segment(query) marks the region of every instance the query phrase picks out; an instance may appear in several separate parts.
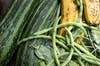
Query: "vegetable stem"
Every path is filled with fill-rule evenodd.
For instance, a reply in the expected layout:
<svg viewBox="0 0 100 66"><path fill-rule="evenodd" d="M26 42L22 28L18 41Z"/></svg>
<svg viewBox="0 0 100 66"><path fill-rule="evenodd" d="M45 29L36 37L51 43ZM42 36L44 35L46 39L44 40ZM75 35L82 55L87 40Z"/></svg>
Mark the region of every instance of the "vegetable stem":
<svg viewBox="0 0 100 66"><path fill-rule="evenodd" d="M74 51L73 48L71 48L69 56L67 58L64 63L63 62L61 66L66 66L70 61L72 57Z"/></svg>

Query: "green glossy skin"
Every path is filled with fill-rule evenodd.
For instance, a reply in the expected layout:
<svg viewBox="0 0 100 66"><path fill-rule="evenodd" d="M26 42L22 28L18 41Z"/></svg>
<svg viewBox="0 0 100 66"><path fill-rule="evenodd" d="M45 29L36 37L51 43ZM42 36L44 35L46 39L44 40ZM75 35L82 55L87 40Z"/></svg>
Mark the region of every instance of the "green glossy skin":
<svg viewBox="0 0 100 66"><path fill-rule="evenodd" d="M26 21L24 21L26 17L28 17L30 9L31 10L30 6L31 7L33 2L35 1L33 0L15 0L12 6L9 10L9 11L5 17L0 24L0 66L5 66L11 57L13 53L15 48L16 48L17 42L18 37L19 39L19 35L23 29L25 22Z"/></svg>
<svg viewBox="0 0 100 66"><path fill-rule="evenodd" d="M28 25L26 29L26 32L23 32L26 34L23 34L23 38L29 36L30 36L37 31L41 30L45 28L51 27L53 24L54 19L55 21L56 15L58 13L56 13L58 9L58 1L56 0L48 0L50 1L46 0L42 0L42 1L38 6L36 9L36 10L33 14ZM35 40L27 41L27 42L20 45L19 50L17 56L16 66L40 66L39 61L39 59L35 56L34 51L34 49L29 47L31 46L29 45L33 45L33 46L41 44L45 44L46 40L40 39L33 39Z"/></svg>
<svg viewBox="0 0 100 66"><path fill-rule="evenodd" d="M20 4L21 6L21 1L15 0L14 0L9 10L8 10L6 14L0 23L0 28L1 26L0 33L1 35L5 29L7 29L10 24L9 20L10 22L19 8Z"/></svg>

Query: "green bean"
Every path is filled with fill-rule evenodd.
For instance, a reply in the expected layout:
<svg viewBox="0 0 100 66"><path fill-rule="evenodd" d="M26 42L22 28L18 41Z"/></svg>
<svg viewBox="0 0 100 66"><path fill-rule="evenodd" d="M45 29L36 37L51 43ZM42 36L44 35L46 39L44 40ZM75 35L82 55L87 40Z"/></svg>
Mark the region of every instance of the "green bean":
<svg viewBox="0 0 100 66"><path fill-rule="evenodd" d="M46 66L45 62L41 61L40 64L40 66Z"/></svg>
<svg viewBox="0 0 100 66"><path fill-rule="evenodd" d="M69 52L64 52L62 53L58 56L59 58L63 56L68 55L71 53ZM47 65L47 66L51 66L51 64L55 61L52 59ZM77 53L73 53L73 55L78 56L78 54Z"/></svg>
<svg viewBox="0 0 100 66"><path fill-rule="evenodd" d="M76 50L79 54L79 51L75 48L74 47L74 45L82 51L91 57L93 57L95 59L97 58L94 56L86 50L81 46L78 44L74 42L72 42L72 48L73 46L74 50ZM73 39L72 34L69 30L70 39L74 40ZM81 55L81 54L80 53L80 55ZM85 57L85 59L86 59L86 58ZM90 61L91 61L91 60L90 59Z"/></svg>
<svg viewBox="0 0 100 66"><path fill-rule="evenodd" d="M42 35L38 35L36 36L30 36L19 41L17 45L19 45L23 42L25 42L29 40L31 40L37 38L42 38L51 39L51 37L50 36Z"/></svg>
<svg viewBox="0 0 100 66"><path fill-rule="evenodd" d="M78 63L79 61L80 66L85 66L83 62L82 63L80 56L78 59L77 57Z"/></svg>
<svg viewBox="0 0 100 66"><path fill-rule="evenodd" d="M74 51L73 48L71 48L69 56L67 58L64 63L63 62L61 66L66 66L70 61L72 57Z"/></svg>
<svg viewBox="0 0 100 66"><path fill-rule="evenodd" d="M71 45L69 44L71 43L68 35L66 34L65 36L66 40L65 40L67 44Z"/></svg>
<svg viewBox="0 0 100 66"><path fill-rule="evenodd" d="M75 0L75 1L78 7L79 5L80 7L80 3L79 0Z"/></svg>
<svg viewBox="0 0 100 66"><path fill-rule="evenodd" d="M54 61L55 60L51 60L47 65L47 66L51 66L51 65Z"/></svg>
<svg viewBox="0 0 100 66"><path fill-rule="evenodd" d="M80 22L81 20L82 15L83 11L83 4L82 0L79 0L80 4L80 11L79 9L80 13L79 11L78 21L76 22ZM78 0L76 0L76 1L77 1Z"/></svg>
<svg viewBox="0 0 100 66"><path fill-rule="evenodd" d="M100 62L95 61L91 59L89 59L82 55L82 54L78 49L73 46L72 46L75 51L79 54L81 58L88 62L93 64L100 65Z"/></svg>
<svg viewBox="0 0 100 66"><path fill-rule="evenodd" d="M88 55L92 57L96 57L94 56L90 53L90 52L86 50L81 46L78 44L74 42L74 45L79 49Z"/></svg>
<svg viewBox="0 0 100 66"><path fill-rule="evenodd" d="M57 38L62 38L60 39L65 40L65 38L64 37L60 35L56 35Z"/></svg>
<svg viewBox="0 0 100 66"><path fill-rule="evenodd" d="M59 58L66 55L70 54L70 52L64 52L62 53L58 56ZM86 62L88 59L88 57L91 57L86 55L82 53L80 54L84 57L85 57ZM52 59L47 65L47 66L51 66L51 64L55 61ZM77 56L81 58L82 57L78 54L74 52L73 55ZM93 59L92 61L94 62ZM78 49L78 51L79 51L79 50ZM86 58L87 58L87 59L86 60ZM95 62L96 62L96 61L95 60Z"/></svg>
<svg viewBox="0 0 100 66"><path fill-rule="evenodd" d="M56 50L57 52L56 40L56 30L54 29L52 40L53 48L54 53L54 57L56 61L57 66L60 66L60 63L58 59L57 53Z"/></svg>
<svg viewBox="0 0 100 66"><path fill-rule="evenodd" d="M69 48L64 44L56 39L56 41L59 45L67 50L69 50Z"/></svg>
<svg viewBox="0 0 100 66"><path fill-rule="evenodd" d="M54 56L57 66L60 66L60 62L58 58L57 52L55 51L57 51L56 40L56 35L57 29L57 25L59 21L60 20L56 20L59 19L57 17L55 22L53 26L53 30L52 41L53 46ZM59 11L59 10L58 9L58 11Z"/></svg>
<svg viewBox="0 0 100 66"><path fill-rule="evenodd" d="M91 31L87 30L89 35L88 36L90 43L93 48L93 50L96 50L94 43L91 36L91 32L90 34ZM95 51L95 57L97 55ZM91 53L92 53L92 52L91 51Z"/></svg>
<svg viewBox="0 0 100 66"><path fill-rule="evenodd" d="M81 43L82 47L88 51L88 49L82 41Z"/></svg>
<svg viewBox="0 0 100 66"><path fill-rule="evenodd" d="M83 26L92 30L100 31L100 29L96 28L97 27L90 26L84 23L82 23Z"/></svg>
<svg viewBox="0 0 100 66"><path fill-rule="evenodd" d="M69 53L70 52L65 52L63 53L58 56L59 58L65 55L68 55ZM51 64L55 61L52 59L47 65L47 66L51 66Z"/></svg>
<svg viewBox="0 0 100 66"><path fill-rule="evenodd" d="M83 53L81 53L82 56L88 59L91 59L95 61L96 63L96 61L99 62L100 62L100 59L94 58ZM65 55L67 55L71 52L64 52L60 55L58 56L61 57ZM73 55L76 56L80 57L80 55L78 53L74 52ZM80 52L78 49L77 50Z"/></svg>
<svg viewBox="0 0 100 66"><path fill-rule="evenodd" d="M87 33L85 29L82 27L87 27L87 28L95 30L100 31L100 30L94 27L90 26L86 25L88 24L83 23L71 22L67 22L57 25L57 28L61 28L69 25L76 26L82 29L85 34L87 35ZM34 35L39 35L47 32L53 29L53 27L49 27L51 28L44 29L34 33ZM60 16L59 20L61 18Z"/></svg>
<svg viewBox="0 0 100 66"><path fill-rule="evenodd" d="M94 60L96 62L100 62L100 59L91 57L91 56L84 55L86 58Z"/></svg>
<svg viewBox="0 0 100 66"><path fill-rule="evenodd" d="M29 40L41 38L45 39L52 40L52 37L50 36L42 35L39 35L35 36L31 36L23 39L19 41L17 45L21 45L20 44ZM57 44L66 49L67 50L69 50L69 48L64 44L58 40L56 39Z"/></svg>
<svg viewBox="0 0 100 66"><path fill-rule="evenodd" d="M57 24L57 28L61 28L67 26L71 26L69 25L74 26L76 26L83 30L83 31L87 37L87 33L85 29L82 25L83 23L71 22L66 22L58 25ZM51 28L44 29L40 31L34 33L33 35L39 35L47 32L53 29L53 27L49 27ZM61 18L60 16L59 20Z"/></svg>
<svg viewBox="0 0 100 66"><path fill-rule="evenodd" d="M75 41L74 40L71 32L69 32L71 31L67 29L67 28L65 28L69 36L69 37L71 44Z"/></svg>
<svg viewBox="0 0 100 66"><path fill-rule="evenodd" d="M61 42L65 45L66 45L66 44L65 40L61 40L63 39L57 37L56 39Z"/></svg>

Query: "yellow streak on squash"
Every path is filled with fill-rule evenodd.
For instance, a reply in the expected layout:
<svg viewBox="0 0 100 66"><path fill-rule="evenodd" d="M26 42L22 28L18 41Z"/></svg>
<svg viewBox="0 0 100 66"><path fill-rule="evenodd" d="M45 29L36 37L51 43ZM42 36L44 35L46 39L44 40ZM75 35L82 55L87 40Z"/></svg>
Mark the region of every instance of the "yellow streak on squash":
<svg viewBox="0 0 100 66"><path fill-rule="evenodd" d="M99 18L100 20L100 1L98 0L83 0L84 4L84 12L86 21L91 24L99 24L100 23Z"/></svg>
<svg viewBox="0 0 100 66"><path fill-rule="evenodd" d="M77 38L76 41L78 44L82 44L80 43L82 42L84 35L83 31L80 36L80 37Z"/></svg>
<svg viewBox="0 0 100 66"><path fill-rule="evenodd" d="M61 22L59 23L70 22L76 22L78 17L78 10L77 5L73 2L76 0L61 0ZM58 33L61 35L64 35L65 30L63 29L65 28L61 28Z"/></svg>

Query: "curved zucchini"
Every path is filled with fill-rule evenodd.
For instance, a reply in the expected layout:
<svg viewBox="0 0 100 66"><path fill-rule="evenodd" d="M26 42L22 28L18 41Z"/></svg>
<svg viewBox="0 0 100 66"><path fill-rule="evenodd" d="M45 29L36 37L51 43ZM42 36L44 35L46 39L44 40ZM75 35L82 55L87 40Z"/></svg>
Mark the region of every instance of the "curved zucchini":
<svg viewBox="0 0 100 66"><path fill-rule="evenodd" d="M21 1L15 0L14 0L11 5L9 9L3 18L5 18L1 20L0 24L1 29L2 28L1 26L4 26L3 29L6 29L10 23L10 22L7 21L13 20L12 19L19 7L21 3ZM0 34L2 31L0 28ZM8 23L7 24L7 22L8 22Z"/></svg>
<svg viewBox="0 0 100 66"><path fill-rule="evenodd" d="M30 31L26 31L26 37L32 35L34 35L32 34L39 30L43 30L42 29L50 27L53 23L52 22L56 17L56 13L58 9L58 1L56 0L48 0L50 1L46 0L42 0L42 1L38 7L37 6L36 10L33 15L31 19L29 25L28 23L28 27L31 27L29 28L25 29ZM39 39L33 39L35 40L28 41L24 44L22 44L20 45L17 57L16 66L41 66L39 64L39 60L40 60L42 59L38 59L38 57L34 54L35 50L30 47L29 47L32 43L32 45L36 45L45 44L45 41L47 40Z"/></svg>
<svg viewBox="0 0 100 66"><path fill-rule="evenodd" d="M4 17L6 18L3 19L5 22L7 26L8 27L4 28L5 26L5 24L0 25L0 30L4 30L0 33L0 66L5 66L10 59L15 49L17 44L17 40L21 31L22 29L23 31L23 27L25 26L23 26L25 23L24 19L25 21L25 16L26 18L29 14L27 13L29 12L31 8L29 7L31 7L33 2L35 1L33 0L15 0L14 3L22 2L19 4L19 6L17 10L16 9L17 8L12 9L15 5L16 7L16 4L13 4L11 8L9 10L11 9L12 10L8 12L12 12L10 14L6 14L8 15ZM13 18L9 21L10 20L7 20L5 19L9 17ZM15 9L16 10L16 14L15 11ZM14 15L11 15L12 14Z"/></svg>

